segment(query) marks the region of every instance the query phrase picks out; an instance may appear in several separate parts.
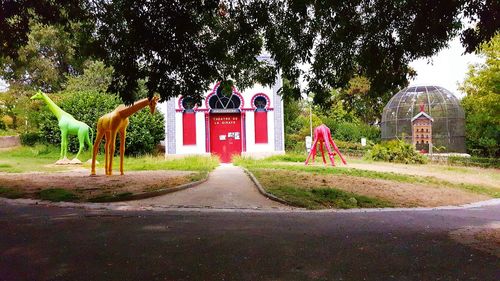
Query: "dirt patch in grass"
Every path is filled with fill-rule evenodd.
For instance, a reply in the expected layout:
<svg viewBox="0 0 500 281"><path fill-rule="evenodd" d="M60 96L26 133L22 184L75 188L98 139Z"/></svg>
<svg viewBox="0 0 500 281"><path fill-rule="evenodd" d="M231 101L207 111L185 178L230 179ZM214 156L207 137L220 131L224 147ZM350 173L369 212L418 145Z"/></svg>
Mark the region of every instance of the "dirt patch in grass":
<svg viewBox="0 0 500 281"><path fill-rule="evenodd" d="M55 201L110 201L123 200L130 195L135 194L154 191L177 186L191 182L200 178L196 173L184 171L128 171L124 176L116 175L110 176L100 175L92 177L89 176L89 171L85 169L81 169L67 172L49 173L22 173L18 174L4 173L0 173L0 197L7 197L40 198Z"/></svg>
<svg viewBox="0 0 500 281"><path fill-rule="evenodd" d="M433 207L447 205L458 205L485 200L491 198L485 195L477 194L454 188L431 186L419 184L402 183L388 180L374 179L341 175L334 175L271 169L253 169L252 171L261 183L269 192L273 193L273 189L288 187L307 189L328 188L332 188L389 202L394 206L399 207Z"/></svg>
<svg viewBox="0 0 500 281"><path fill-rule="evenodd" d="M441 165L435 165L431 164L425 165L408 165L388 163L351 163L348 167L358 169L382 172L391 172L395 173L420 176L429 177L433 177L453 183L459 183L481 185L496 188L500 190L500 169L486 169L474 167L457 167Z"/></svg>
<svg viewBox="0 0 500 281"><path fill-rule="evenodd" d="M491 224L484 227L474 227L455 230L450 233L450 237L455 240L455 241L468 246L500 257L500 224L496 223L497 224Z"/></svg>

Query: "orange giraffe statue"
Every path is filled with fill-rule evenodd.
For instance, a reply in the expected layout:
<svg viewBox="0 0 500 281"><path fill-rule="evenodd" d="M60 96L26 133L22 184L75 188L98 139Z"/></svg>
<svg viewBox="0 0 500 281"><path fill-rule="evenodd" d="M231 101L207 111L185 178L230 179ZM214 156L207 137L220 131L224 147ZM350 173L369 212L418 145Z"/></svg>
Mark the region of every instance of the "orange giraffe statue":
<svg viewBox="0 0 500 281"><path fill-rule="evenodd" d="M130 106L120 105L113 111L99 118L97 125L97 132L93 150L92 164L91 169L91 175L96 175L95 168L96 159L100 143L103 137L105 138L105 171L106 175L112 175L112 165L115 148L116 138L117 133L120 132L120 172L123 176L123 161L125 149L125 145L126 129L129 123L129 116L130 116L144 107L149 106L152 115L154 112L159 98L155 96L150 100L147 98L139 100Z"/></svg>

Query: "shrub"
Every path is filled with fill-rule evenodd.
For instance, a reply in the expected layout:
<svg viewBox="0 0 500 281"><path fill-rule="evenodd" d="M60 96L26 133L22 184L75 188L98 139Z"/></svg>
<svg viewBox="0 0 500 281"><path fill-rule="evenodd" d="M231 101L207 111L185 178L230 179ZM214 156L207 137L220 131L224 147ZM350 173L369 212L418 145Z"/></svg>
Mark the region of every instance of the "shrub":
<svg viewBox="0 0 500 281"><path fill-rule="evenodd" d="M349 150L360 150L364 151L366 149L361 147L361 138L367 138L369 143L378 143L380 140L380 128L362 123L361 124L354 122L343 122L337 123L333 118L326 118L320 119L313 115L313 127L317 126L323 121L326 126L330 128L333 139L341 150L348 146ZM286 136L286 152L301 152L305 151L305 136L310 135L309 119L304 117L297 118L297 122L302 124L293 129L298 133L288 133ZM340 144L349 144L345 146Z"/></svg>
<svg viewBox="0 0 500 281"><path fill-rule="evenodd" d="M42 139L39 133L37 132L26 132L20 134L20 140L22 145L31 146L33 146L38 143L42 141Z"/></svg>
<svg viewBox="0 0 500 281"><path fill-rule="evenodd" d="M453 165L473 166L485 168L500 168L500 159L496 158L488 158L472 156L472 157L450 156L449 156L447 160L448 164Z"/></svg>
<svg viewBox="0 0 500 281"><path fill-rule="evenodd" d="M130 123L127 130L126 144L127 154L132 155L136 155L149 154L154 152L158 143L165 138L164 123L164 116L159 112L155 110L155 114L151 115L148 108L148 110L143 110L135 114L130 117Z"/></svg>
<svg viewBox="0 0 500 281"><path fill-rule="evenodd" d="M266 161L274 161L293 162L304 162L306 159L307 156L304 151L303 153L298 154L296 153L287 153L283 155L275 155L265 158Z"/></svg>
<svg viewBox="0 0 500 281"><path fill-rule="evenodd" d="M91 127L93 131L92 141L94 141L98 119L103 115L114 110L121 102L117 96L112 94L87 91L88 92L68 93L62 94L54 100L62 109L75 117L76 119L85 123ZM157 110L153 116L149 111L146 107L130 117L130 122L127 129L126 144L126 155L138 155L154 152L157 144L164 139L164 118L161 112ZM45 143L60 145L60 132L56 118L45 105L37 112L33 113L32 119L37 120L38 124L39 132L42 136ZM70 136L68 148L70 152L76 153L78 150L78 141L76 136ZM119 142L118 140L115 147L119 147Z"/></svg>
<svg viewBox="0 0 500 281"><path fill-rule="evenodd" d="M401 140L391 140L393 141L384 142L375 145L365 154L365 158L372 160L378 161L382 161L395 162L409 164L423 164L427 162L427 158L415 150L413 146Z"/></svg>
<svg viewBox="0 0 500 281"><path fill-rule="evenodd" d="M6 115L2 116L2 117L0 121L0 123L2 123L4 128L9 128L13 127L13 118L11 116Z"/></svg>
<svg viewBox="0 0 500 281"><path fill-rule="evenodd" d="M344 122L336 123L329 119L325 119L325 124L331 129L332 137L335 141L339 140L343 141L356 143L360 143L362 137L373 142L379 142L380 138L380 129L377 127L368 125L363 123L359 124L354 122Z"/></svg>

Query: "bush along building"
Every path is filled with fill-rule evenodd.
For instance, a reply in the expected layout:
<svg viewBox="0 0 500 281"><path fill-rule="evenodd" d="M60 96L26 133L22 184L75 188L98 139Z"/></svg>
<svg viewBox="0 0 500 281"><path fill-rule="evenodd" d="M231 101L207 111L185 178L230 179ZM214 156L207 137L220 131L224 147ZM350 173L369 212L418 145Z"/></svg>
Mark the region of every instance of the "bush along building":
<svg viewBox="0 0 500 281"><path fill-rule="evenodd" d="M234 86L230 93L224 92L219 82L214 84L211 91L206 93L202 105L198 106L188 97L179 96L171 99L159 106L160 110L165 113L165 155L191 155L210 154L219 156L222 162L230 162L235 155L249 155L255 157L261 157L284 153L283 101L278 93L282 83L281 78L277 77L275 84L269 87L256 84L252 87L241 92Z"/></svg>

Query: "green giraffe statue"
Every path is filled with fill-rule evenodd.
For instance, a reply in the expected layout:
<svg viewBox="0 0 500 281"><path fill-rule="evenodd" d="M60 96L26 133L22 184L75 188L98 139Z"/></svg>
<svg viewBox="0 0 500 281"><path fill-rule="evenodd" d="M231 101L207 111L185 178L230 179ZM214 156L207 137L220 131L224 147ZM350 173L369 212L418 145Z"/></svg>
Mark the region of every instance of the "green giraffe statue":
<svg viewBox="0 0 500 281"><path fill-rule="evenodd" d="M51 100L45 93L39 91L30 98L33 100L43 100L58 120L58 125L61 131L61 149L60 158L55 164L78 164L82 162L78 158L79 154L81 153L84 147L84 143L87 142L91 152L93 147L91 138L89 136L89 131L93 137L93 130L86 124L80 121L76 120L73 116L68 113L64 111ZM69 161L66 156L67 152L68 144L68 135L77 135L79 142L79 150L77 154L73 160Z"/></svg>

